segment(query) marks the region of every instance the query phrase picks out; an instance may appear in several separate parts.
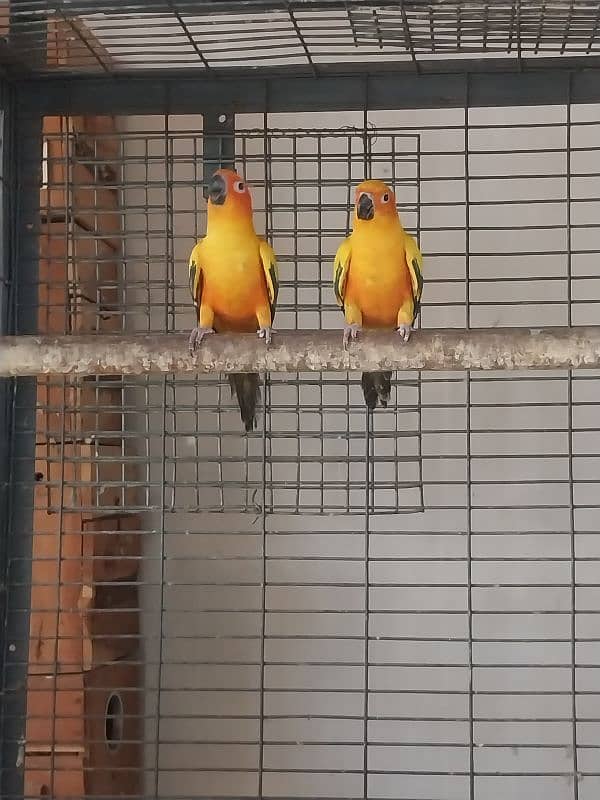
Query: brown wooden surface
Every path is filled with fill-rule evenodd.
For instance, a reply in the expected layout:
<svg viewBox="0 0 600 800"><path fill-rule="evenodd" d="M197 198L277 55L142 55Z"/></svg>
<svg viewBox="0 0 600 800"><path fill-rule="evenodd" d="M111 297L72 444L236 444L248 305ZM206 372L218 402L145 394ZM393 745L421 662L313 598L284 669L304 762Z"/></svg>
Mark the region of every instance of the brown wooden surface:
<svg viewBox="0 0 600 800"><path fill-rule="evenodd" d="M141 672L137 665L116 661L136 654L139 638L138 577L140 550L139 517L120 513L123 506L135 502L135 492L123 482L134 477L132 466L122 454L122 391L120 378L64 379L60 376L39 376L37 393L35 509L33 523L31 608L24 774L26 796L63 798L132 795L141 793L141 726L142 703ZM114 186L119 176L119 146L112 117L54 118L45 119L44 132L57 136L47 142L48 185L41 190L42 221L40 252L38 328L41 333L59 334L119 331L122 318L113 312L118 300L118 262L120 219ZM70 27L74 39L60 42L68 31L56 19L50 22L49 58L66 65L80 59L81 30ZM108 698L117 691L124 704L123 738L134 743L107 743L106 713Z"/></svg>
<svg viewBox="0 0 600 800"><path fill-rule="evenodd" d="M77 151L81 160L89 159L95 179L100 183L108 185L118 182L120 174L121 156L121 143L116 131L115 117L107 115L98 115L96 116L74 116L69 118L69 129L75 133L77 138Z"/></svg>
<svg viewBox="0 0 600 800"><path fill-rule="evenodd" d="M31 573L32 580L30 622L29 673L50 674L54 672L70 672L81 669L83 661L81 626L77 613L80 589L79 583L81 568L81 516L77 514L50 514L43 507L46 497L42 486L35 491L36 502L42 505L35 510Z"/></svg>
<svg viewBox="0 0 600 800"><path fill-rule="evenodd" d="M105 444L116 443L122 428L122 391L119 383L100 379L70 381L59 376L42 376L38 379L37 442L49 441L56 442L64 441L69 442L94 440Z"/></svg>
<svg viewBox="0 0 600 800"><path fill-rule="evenodd" d="M43 133L45 134L46 180L40 192L40 205L42 216L49 222L55 221L64 222L68 219L74 221L87 231L93 232L100 237L115 250L120 248L121 215L118 209L118 193L110 185L97 183L93 168L88 168L89 161L82 163L75 156L75 142L70 130L70 126L67 117L44 117Z"/></svg>
<svg viewBox="0 0 600 800"><path fill-rule="evenodd" d="M43 786L49 788L46 796L72 798L135 796L142 791L140 764L142 759L143 717L143 692L141 688L141 670L137 662L121 661L78 674L53 677L31 676L28 680L28 715L25 754L25 797L45 797ZM117 738L112 741L107 740L106 710L112 694L118 694L123 706L122 727Z"/></svg>
<svg viewBox="0 0 600 800"><path fill-rule="evenodd" d="M138 663L123 661L111 665L97 668L85 674L86 700L85 736L87 744L85 782L86 797L134 796L142 793L142 774L140 767L142 761L143 709L142 671ZM106 742L105 713L108 701L113 692L117 692L123 704L123 721L122 742L112 749Z"/></svg>
<svg viewBox="0 0 600 800"><path fill-rule="evenodd" d="M114 584L96 584L92 586L84 586L81 597L81 619L83 639L83 662L85 671L118 660L134 653L138 649L140 632L139 623L139 599L137 586L127 582L121 582Z"/></svg>
<svg viewBox="0 0 600 800"><path fill-rule="evenodd" d="M65 18L62 14L53 16L49 14L47 20L46 42L47 60L48 66L54 68L67 67L71 69L81 68L86 69L102 65L108 68L112 62L110 54L86 25L75 17Z"/></svg>
<svg viewBox="0 0 600 800"><path fill-rule="evenodd" d="M83 523L83 582L89 584L135 578L139 572L141 549L140 519L136 514L110 517L99 517Z"/></svg>

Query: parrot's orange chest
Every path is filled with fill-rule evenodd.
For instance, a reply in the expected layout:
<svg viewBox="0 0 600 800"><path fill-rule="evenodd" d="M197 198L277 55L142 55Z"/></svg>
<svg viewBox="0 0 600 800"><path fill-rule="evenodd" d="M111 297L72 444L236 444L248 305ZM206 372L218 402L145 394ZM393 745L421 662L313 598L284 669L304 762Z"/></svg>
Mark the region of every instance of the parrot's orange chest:
<svg viewBox="0 0 600 800"><path fill-rule="evenodd" d="M352 234L352 252L345 294L346 300L356 305L362 313L364 327L395 327L400 306L412 295L411 277L406 262L403 237L393 232L386 235L377 235L377 231L373 230L360 235Z"/></svg>
<svg viewBox="0 0 600 800"><path fill-rule="evenodd" d="M256 331L256 309L268 302L267 290L260 258L258 237L254 236L238 237L232 236L206 237L202 243L203 300L214 309L216 330L249 331Z"/></svg>

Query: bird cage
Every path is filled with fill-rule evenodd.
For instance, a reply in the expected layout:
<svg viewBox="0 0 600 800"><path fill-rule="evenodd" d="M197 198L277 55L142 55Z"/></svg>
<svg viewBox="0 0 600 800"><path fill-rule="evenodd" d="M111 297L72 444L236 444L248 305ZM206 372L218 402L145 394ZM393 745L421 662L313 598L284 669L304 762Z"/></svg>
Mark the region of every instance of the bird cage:
<svg viewBox="0 0 600 800"><path fill-rule="evenodd" d="M0 1L2 150L0 185L0 474L2 661L0 794L4 798L206 800L210 798L394 800L596 800L600 792L600 498L600 145L600 5L590 0L406 0L368 3L351 0L124 0ZM271 347L249 336L216 335L190 357L185 343L196 318L187 280L190 251L206 229L208 180L219 167L234 167L252 187L255 226L279 256L280 290ZM423 251L425 284L418 329L406 347L388 334L368 334L344 351L332 282L334 252L351 228L355 188L365 178L380 178L394 189L400 217ZM234 370L260 372L261 406L256 430L245 433L227 378ZM395 370L389 407L366 411L359 371L384 365Z"/></svg>

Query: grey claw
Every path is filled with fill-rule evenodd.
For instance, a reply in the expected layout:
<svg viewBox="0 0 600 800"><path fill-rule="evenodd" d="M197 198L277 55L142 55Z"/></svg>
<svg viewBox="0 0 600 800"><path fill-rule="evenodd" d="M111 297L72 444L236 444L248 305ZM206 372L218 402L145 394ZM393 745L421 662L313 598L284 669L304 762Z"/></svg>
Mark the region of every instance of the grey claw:
<svg viewBox="0 0 600 800"><path fill-rule="evenodd" d="M403 325L398 326L397 331L405 344L409 341L411 333L413 329L411 325Z"/></svg>
<svg viewBox="0 0 600 800"><path fill-rule="evenodd" d="M214 334L215 332L213 328L204 328L199 326L191 330L189 341L189 351L192 356L195 351L200 345L205 337L210 334Z"/></svg>
<svg viewBox="0 0 600 800"><path fill-rule="evenodd" d="M257 334L259 338L264 338L266 345L271 344L272 340L272 336L274 332L271 327L259 328Z"/></svg>
<svg viewBox="0 0 600 800"><path fill-rule="evenodd" d="M357 339L363 327L355 323L350 324L345 324L343 331L343 345L344 349L347 349L350 339L355 340Z"/></svg>

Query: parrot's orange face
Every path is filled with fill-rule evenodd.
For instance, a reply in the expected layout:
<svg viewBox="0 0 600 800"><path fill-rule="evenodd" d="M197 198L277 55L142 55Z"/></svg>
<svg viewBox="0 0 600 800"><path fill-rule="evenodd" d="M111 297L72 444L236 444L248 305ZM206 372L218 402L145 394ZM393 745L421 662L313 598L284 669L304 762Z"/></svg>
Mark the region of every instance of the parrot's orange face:
<svg viewBox="0 0 600 800"><path fill-rule="evenodd" d="M214 174L208 187L208 201L210 206L245 215L252 215L252 201L248 187L243 178L234 171L227 169L219 169Z"/></svg>
<svg viewBox="0 0 600 800"><path fill-rule="evenodd" d="M368 180L362 182L357 188L355 194L355 215L357 220L368 221L378 217L397 218L396 201L395 196L391 189L383 181L377 180Z"/></svg>

